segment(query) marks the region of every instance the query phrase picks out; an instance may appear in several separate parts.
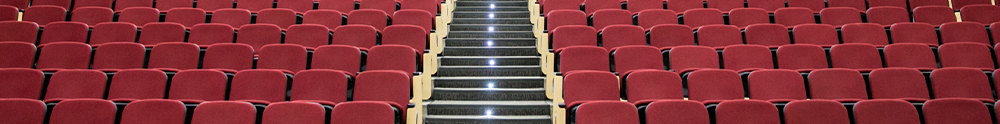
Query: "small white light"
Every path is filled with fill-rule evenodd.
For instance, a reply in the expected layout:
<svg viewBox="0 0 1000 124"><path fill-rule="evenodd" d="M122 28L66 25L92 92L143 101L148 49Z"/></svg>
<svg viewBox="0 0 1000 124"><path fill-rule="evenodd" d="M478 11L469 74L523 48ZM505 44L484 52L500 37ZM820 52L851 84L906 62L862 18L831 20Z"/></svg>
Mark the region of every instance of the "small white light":
<svg viewBox="0 0 1000 124"><path fill-rule="evenodd" d="M492 9L495 8L495 4L490 4L490 8Z"/></svg>
<svg viewBox="0 0 1000 124"><path fill-rule="evenodd" d="M495 87L496 86L492 83L490 83L486 86L491 89Z"/></svg>
<svg viewBox="0 0 1000 124"><path fill-rule="evenodd" d="M489 46L493 46L493 41L487 41L486 45Z"/></svg>
<svg viewBox="0 0 1000 124"><path fill-rule="evenodd" d="M489 62L488 62L490 66L492 66L496 64L495 60L489 60Z"/></svg>
<svg viewBox="0 0 1000 124"><path fill-rule="evenodd" d="M485 113L486 116L492 116L493 114L492 110L487 110Z"/></svg>
<svg viewBox="0 0 1000 124"><path fill-rule="evenodd" d="M496 16L492 13L489 13L488 16L488 18L493 18Z"/></svg>
<svg viewBox="0 0 1000 124"><path fill-rule="evenodd" d="M493 27L488 27L488 31L494 31L495 28Z"/></svg>

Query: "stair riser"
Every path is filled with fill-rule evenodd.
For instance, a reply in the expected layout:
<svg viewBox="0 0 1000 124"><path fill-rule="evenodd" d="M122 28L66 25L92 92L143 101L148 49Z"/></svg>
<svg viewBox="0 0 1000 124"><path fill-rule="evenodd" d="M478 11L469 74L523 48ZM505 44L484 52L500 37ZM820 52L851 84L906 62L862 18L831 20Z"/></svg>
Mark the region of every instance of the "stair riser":
<svg viewBox="0 0 1000 124"><path fill-rule="evenodd" d="M463 25L455 26L457 25L453 25L451 26L450 27L451 31L491 31L490 27L494 28L493 29L492 31L532 31L533 27L529 25L519 26L514 26L494 25Z"/></svg>
<svg viewBox="0 0 1000 124"><path fill-rule="evenodd" d="M506 101L529 100L548 100L544 92L545 91L442 91L436 90L432 92L431 100L487 100Z"/></svg>
<svg viewBox="0 0 1000 124"><path fill-rule="evenodd" d="M491 69L477 68L440 68L437 74L439 76L544 76L544 73L542 73L540 68L495 68Z"/></svg>
<svg viewBox="0 0 1000 124"><path fill-rule="evenodd" d="M480 2L472 1L474 2L464 1L458 1L454 3L456 3L456 6L489 6L492 4L495 6L511 6L526 7L528 4L528 2L516 2L518 1L510 2L492 2L494 3L488 2Z"/></svg>
<svg viewBox="0 0 1000 124"><path fill-rule="evenodd" d="M544 88L544 79L479 79L481 80L471 79L458 80L448 79L435 79L434 82L434 87L462 88L489 88L490 84L492 84L493 88Z"/></svg>
<svg viewBox="0 0 1000 124"><path fill-rule="evenodd" d="M478 33L480 32L472 33L466 33L450 32L448 37L451 38L533 38L534 36L531 32L526 33Z"/></svg>
<svg viewBox="0 0 1000 124"><path fill-rule="evenodd" d="M534 46L536 41L537 40L509 40L493 39L471 40L462 40L450 39L446 39L445 42L446 46L453 47L471 47L494 46ZM491 45L489 41L493 41Z"/></svg>
<svg viewBox="0 0 1000 124"><path fill-rule="evenodd" d="M424 124L552 124L551 120L547 119L543 120L469 120L447 119L426 119Z"/></svg>
<svg viewBox="0 0 1000 124"><path fill-rule="evenodd" d="M457 18L454 20L453 20L452 24L530 24L530 20L528 19L512 19L492 20L461 20Z"/></svg>
<svg viewBox="0 0 1000 124"><path fill-rule="evenodd" d="M456 8L455 11L493 11L528 11L528 8L520 8L522 7L514 8L502 8L498 7L494 8L478 7L476 8Z"/></svg>
<svg viewBox="0 0 1000 124"><path fill-rule="evenodd" d="M535 56L539 55L535 48L493 48L487 49L465 48L445 48L443 55L448 56Z"/></svg>
<svg viewBox="0 0 1000 124"><path fill-rule="evenodd" d="M492 115L547 115L551 113L550 106L494 106L484 105L480 106L476 105L427 105L427 114L434 115L476 115L485 116L488 111Z"/></svg>
<svg viewBox="0 0 1000 124"><path fill-rule="evenodd" d="M535 65L539 65L539 58L441 58L440 62L442 66L520 66L529 65L533 66Z"/></svg>
<svg viewBox="0 0 1000 124"><path fill-rule="evenodd" d="M508 13L507 12L503 13L482 13L478 12L472 13L456 12L454 16L454 18L530 18L530 14L526 12ZM488 15L492 14L493 16L491 17Z"/></svg>

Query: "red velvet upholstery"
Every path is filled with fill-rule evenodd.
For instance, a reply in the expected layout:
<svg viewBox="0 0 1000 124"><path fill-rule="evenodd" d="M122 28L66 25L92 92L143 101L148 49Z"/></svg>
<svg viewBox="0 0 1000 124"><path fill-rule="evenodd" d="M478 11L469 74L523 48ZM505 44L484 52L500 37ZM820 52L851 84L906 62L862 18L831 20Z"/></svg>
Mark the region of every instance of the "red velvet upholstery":
<svg viewBox="0 0 1000 124"><path fill-rule="evenodd" d="M152 0L119 0L119 2L126 1L138 2L139 1L148 1L149 6L143 7L131 7L127 8L116 9L116 11L120 11L117 22L126 22L131 23L141 28L145 25L149 23L158 23L160 19L160 11L153 8L149 8L152 4Z"/></svg>
<svg viewBox="0 0 1000 124"><path fill-rule="evenodd" d="M295 74L291 88L295 90L290 90L290 100L295 101L299 100L304 101L313 101L325 104L335 105L335 104L347 101L348 82L351 77L348 75L344 74L345 72L337 70L321 69L313 69L301 71Z"/></svg>
<svg viewBox="0 0 1000 124"><path fill-rule="evenodd" d="M816 13L818 13L821 9L826 8L826 4L824 0L791 0L786 2L789 8L796 7L806 8Z"/></svg>
<svg viewBox="0 0 1000 124"><path fill-rule="evenodd" d="M1000 16L997 16L996 13L1000 13L1000 7L988 4L980 4L976 5L969 5L961 8L961 13L963 22L978 22L982 24L987 25L991 23L1000 21Z"/></svg>
<svg viewBox="0 0 1000 124"><path fill-rule="evenodd" d="M992 123L989 108L981 102L976 100L968 99L947 98L945 99L928 100L923 106L924 120L926 124L950 124L954 123L973 124L988 124Z"/></svg>
<svg viewBox="0 0 1000 124"><path fill-rule="evenodd" d="M698 28L697 32L698 40L698 46L705 46L712 47L717 49L721 49L727 46L732 45L743 44L743 39L741 31L738 27L729 25L709 25Z"/></svg>
<svg viewBox="0 0 1000 124"><path fill-rule="evenodd" d="M652 10L653 11L660 11L664 10L664 4L665 0L627 0L628 4L626 6L627 10L628 10L633 13L639 13L642 11ZM669 11L672 12L674 11Z"/></svg>
<svg viewBox="0 0 1000 124"><path fill-rule="evenodd" d="M913 9L913 14L914 22L921 22L928 23L932 25L940 25L944 23L951 22L957 22L954 12L955 11L947 6L948 5L942 6L932 5L934 6L923 6L917 7Z"/></svg>
<svg viewBox="0 0 1000 124"><path fill-rule="evenodd" d="M950 68L945 68L934 70L931 74L931 86L933 89L934 98L967 98L979 100L989 103L990 102L994 102L990 87L989 78L982 70L973 68L957 67Z"/></svg>
<svg viewBox="0 0 1000 124"><path fill-rule="evenodd" d="M397 108L399 108L401 113L405 113L406 106L409 102L411 92L410 87L412 79L408 76L406 72L394 70L372 70L360 73L357 77L355 81L353 96L353 101L378 101L387 102Z"/></svg>
<svg viewBox="0 0 1000 124"><path fill-rule="evenodd" d="M559 72L565 72L563 73L579 70L583 70L606 71L604 72L610 71L610 67L608 51L602 48L593 46L572 46L560 50L555 52L559 57Z"/></svg>
<svg viewBox="0 0 1000 124"><path fill-rule="evenodd" d="M605 10L599 10L595 12L588 12L588 14L592 15L592 26L598 30L602 30L606 27L613 25L633 25L632 18L633 14L627 10L615 9L607 9ZM604 0L607 1L618 1L616 0ZM599 0L592 0L597 1Z"/></svg>
<svg viewBox="0 0 1000 124"><path fill-rule="evenodd" d="M264 69L255 69L253 70L246 70L237 72L233 78L229 97L230 100L238 100L249 101L252 103L262 103L266 104L270 102L278 102L285 101L286 87L288 83L285 74L278 70Z"/></svg>
<svg viewBox="0 0 1000 124"><path fill-rule="evenodd" d="M613 10L617 11L618 10L622 10L621 3L623 2L619 0L585 0L583 4L583 8L585 12L589 15L592 15L598 11L603 10Z"/></svg>
<svg viewBox="0 0 1000 124"><path fill-rule="evenodd" d="M156 9L160 10L164 12L167 12L174 8L192 8L193 6L193 1L195 0L165 0L163 1L156 1ZM206 0L209 1L213 1L211 0Z"/></svg>
<svg viewBox="0 0 1000 124"><path fill-rule="evenodd" d="M435 23L435 14L428 11L419 10L411 9L402 10L398 11L392 15L392 25L415 25L423 28L425 32L429 32L434 29ZM418 0L409 0L412 1L420 1Z"/></svg>
<svg viewBox="0 0 1000 124"><path fill-rule="evenodd" d="M41 48L36 65L36 68L45 70L52 69L87 69L90 63L91 51L92 50L90 46L82 43L70 42L59 42L49 44Z"/></svg>
<svg viewBox="0 0 1000 124"><path fill-rule="evenodd" d="M671 48L676 46L687 45L695 45L695 39L694 34L690 27L686 25L668 24L662 24L660 25L656 25L649 29L649 41L651 46L663 48Z"/></svg>
<svg viewBox="0 0 1000 124"><path fill-rule="evenodd" d="M598 46L597 30L589 26L581 25L567 25L565 26L561 26L554 30L550 30L551 34L550 42L552 42L552 48L557 50L573 46Z"/></svg>
<svg viewBox="0 0 1000 124"><path fill-rule="evenodd" d="M686 100L664 100L660 101L656 101L649 104L646 108L645 115L646 113L645 119L647 123L652 124L667 124L672 123L695 124L709 124L710 120L708 112L703 104L699 102Z"/></svg>
<svg viewBox="0 0 1000 124"><path fill-rule="evenodd" d="M317 24L303 24L299 25L293 25L287 28L284 44L297 44L303 46L308 49L314 49L321 46L329 45L330 37L332 33L330 29L325 26Z"/></svg>
<svg viewBox="0 0 1000 124"><path fill-rule="evenodd" d="M746 27L755 24L770 24L770 17L767 10L760 8L737 8L729 11L729 20L730 24L739 27ZM772 12L775 10L771 10ZM765 0L760 0L763 1ZM775 0L770 0L773 1Z"/></svg>
<svg viewBox="0 0 1000 124"><path fill-rule="evenodd" d="M410 73L416 72L417 65L420 64L418 60L423 60L418 57L420 51L416 51L408 46L396 45L381 45L372 48L369 52L367 58L367 65L366 63L367 70L396 70L405 72Z"/></svg>
<svg viewBox="0 0 1000 124"><path fill-rule="evenodd" d="M361 56L360 49L356 47L352 46L340 45L328 45L326 46L322 46L316 49L313 53L311 69L328 69L339 70L344 71L352 75L360 71Z"/></svg>
<svg viewBox="0 0 1000 124"><path fill-rule="evenodd" d="M110 101L95 99L70 99L59 103L52 108L49 118L49 124L77 124L81 123L92 124L114 124L116 119L116 105Z"/></svg>
<svg viewBox="0 0 1000 124"><path fill-rule="evenodd" d="M37 40L39 25L35 23L31 22L23 21L0 21L0 36L0 41L16 41L28 43L35 44Z"/></svg>
<svg viewBox="0 0 1000 124"><path fill-rule="evenodd" d="M581 11L575 10L555 10L545 15L546 17L546 29L550 34L557 28L566 25L577 25L588 26L588 18L589 18L586 14Z"/></svg>
<svg viewBox="0 0 1000 124"><path fill-rule="evenodd" d="M224 9L219 9L212 13L212 17L211 19L212 23L216 23L227 24L233 27L240 27L244 25L250 24L252 15L250 11L246 9L232 8L228 8ZM259 20L268 20L268 18L262 18Z"/></svg>
<svg viewBox="0 0 1000 124"><path fill-rule="evenodd" d="M302 24L316 24L323 25L330 29L331 30L335 29L339 26L341 25L344 20L344 16L343 13L333 10L312 10L305 12L304 16L303 14ZM353 9L353 3L352 1L351 6ZM340 1L342 0L338 0L336 1ZM322 3L321 6L323 5Z"/></svg>
<svg viewBox="0 0 1000 124"><path fill-rule="evenodd" d="M240 43L245 44L252 46L255 53L260 53L262 47L269 44L280 44L282 39L282 31L279 26L272 24L251 24L240 27L239 32L236 39L236 43Z"/></svg>
<svg viewBox="0 0 1000 124"><path fill-rule="evenodd" d="M853 8L857 10L865 10L867 9L865 0L837 0L835 1L828 1L828 3L827 3L829 7L849 7Z"/></svg>
<svg viewBox="0 0 1000 124"><path fill-rule="evenodd" d="M865 80L858 70L835 68L833 69L820 69L812 71L809 75L809 89L812 99L827 99L845 102L854 102L867 99L868 98Z"/></svg>
<svg viewBox="0 0 1000 124"><path fill-rule="evenodd" d="M949 6L949 4L950 4L948 0L909 0L909 10L922 6L931 6L935 5L940 6Z"/></svg>
<svg viewBox="0 0 1000 124"><path fill-rule="evenodd" d="M784 118L786 124L850 124L850 118L846 108L840 103L836 101L826 100L799 100L797 101L793 101L787 104L784 109Z"/></svg>
<svg viewBox="0 0 1000 124"><path fill-rule="evenodd" d="M133 7L142 8L148 8L153 9L150 7L153 7L153 0L116 0L115 3L115 10L118 11L127 10L125 9ZM136 24L139 25L143 25L141 24Z"/></svg>
<svg viewBox="0 0 1000 124"><path fill-rule="evenodd" d="M690 69L705 68L716 69L720 68L720 58L718 53L713 49L709 47L701 46L679 46L671 49L668 54L669 58L669 63L670 69L679 72L688 72L684 70Z"/></svg>
<svg viewBox="0 0 1000 124"><path fill-rule="evenodd" d="M759 45L733 45L731 46L725 47L722 54L723 58L723 64L725 69L736 70L741 72L749 70L758 69L774 69L771 53L767 47Z"/></svg>
<svg viewBox="0 0 1000 124"><path fill-rule="evenodd" d="M382 33L382 45L394 44L408 46L421 52L425 49L429 49L427 45L429 38L428 31L423 28L419 26L411 25L393 25L385 28Z"/></svg>
<svg viewBox="0 0 1000 124"><path fill-rule="evenodd" d="M208 10L210 9L204 9L206 10L198 9L203 7L201 3L207 3L210 1L220 1L218 0L205 0L199 2L199 8L178 8L170 9L167 13L165 18L165 22L173 22L182 24L186 27L191 28L197 24L205 23L206 11L214 11L214 9Z"/></svg>
<svg viewBox="0 0 1000 124"><path fill-rule="evenodd" d="M318 9L321 10L332 10L337 11L340 13L349 13L354 10L355 5L355 1L351 0L315 0L313 1L318 1ZM335 27L329 27L332 29Z"/></svg>
<svg viewBox="0 0 1000 124"><path fill-rule="evenodd" d="M807 44L792 44L790 45L785 45L778 47L776 53L777 57L776 58L778 65L778 69L790 69L802 71L808 71L814 69L820 69L829 67L827 60L826 53L823 48L817 45Z"/></svg>
<svg viewBox="0 0 1000 124"><path fill-rule="evenodd" d="M279 103L275 103L268 105L266 109L264 109L262 116L262 123L271 124L325 124L326 112L324 108L320 104L304 102L281 102Z"/></svg>
<svg viewBox="0 0 1000 124"><path fill-rule="evenodd" d="M292 25L295 25L297 20L297 16L294 10L283 8L277 8L273 9L267 8L269 9L263 9L258 12L256 20L256 24L273 24L278 26L282 29L285 29ZM271 1L267 1L268 5L270 5Z"/></svg>
<svg viewBox="0 0 1000 124"><path fill-rule="evenodd" d="M639 12L637 12L637 24L645 29L650 29L655 26L657 25L664 24L678 24L678 22L677 13L673 11L669 10L657 9L652 9L648 10L644 10ZM661 1L656 1L659 2ZM631 5L633 4L628 4Z"/></svg>
<svg viewBox="0 0 1000 124"><path fill-rule="evenodd" d="M257 113L256 108L252 104L244 102L232 101L214 101L202 103L192 111L194 111L191 120L190 124L254 124Z"/></svg>
<svg viewBox="0 0 1000 124"><path fill-rule="evenodd" d="M575 120L576 124L607 124L611 123L620 124L639 124L639 116L638 111L632 104L624 102L614 101L595 101L591 102L587 102L580 105L576 110L575 116Z"/></svg>
<svg viewBox="0 0 1000 124"><path fill-rule="evenodd" d="M24 68L5 68L0 70L0 78L5 79L0 84L5 87L0 87L0 97L5 99L10 98L15 98L34 99L35 102L41 96L41 92L43 88L44 78L42 71L32 69Z"/></svg>
<svg viewBox="0 0 1000 124"><path fill-rule="evenodd" d="M103 98L108 79L103 72L95 70L61 70L52 75L49 80L44 100L47 102L57 102L64 99L83 98L96 98L98 99Z"/></svg>
<svg viewBox="0 0 1000 124"><path fill-rule="evenodd" d="M937 32L933 26L929 24L923 23L897 23L892 25L890 29L892 33L891 34L892 39L893 43L920 43L925 44L931 46L938 46L938 40Z"/></svg>
<svg viewBox="0 0 1000 124"><path fill-rule="evenodd" d="M143 26L142 30L139 35L138 43L142 44L147 47L153 47L160 43L171 42L184 42L185 40L186 30L184 26L180 24L176 23L168 22L156 22L152 23L149 23Z"/></svg>
<svg viewBox="0 0 1000 124"><path fill-rule="evenodd" d="M542 14L543 14L547 16L552 12L558 10L575 10L579 11L580 10L580 6L584 3L584 0L543 0L545 1L540 1L541 5L540 9L543 9Z"/></svg>
<svg viewBox="0 0 1000 124"><path fill-rule="evenodd" d="M780 116L778 111L776 107L769 102L756 100L734 100L730 101L724 101L720 103L716 109L716 123L721 124L744 124L748 123L767 124L780 124L781 122Z"/></svg>
<svg viewBox="0 0 1000 124"><path fill-rule="evenodd" d="M249 45L244 44L228 43L220 43L210 47L204 52L204 56L202 62L202 68L205 69L224 69L222 70L233 72L246 69L251 69L253 65L253 48Z"/></svg>
<svg viewBox="0 0 1000 124"><path fill-rule="evenodd" d="M13 99L0 99L0 116L7 118L4 123L21 124L39 124L43 123L46 111L46 107L44 103L35 99L19 99L15 98Z"/></svg>
<svg viewBox="0 0 1000 124"><path fill-rule="evenodd" d="M847 24L843 26L841 33L843 38L843 43L865 43L881 47L889 44L888 39L889 39L884 27L878 24L870 23L850 23L852 24Z"/></svg>
<svg viewBox="0 0 1000 124"><path fill-rule="evenodd" d="M177 71L181 70L192 69L197 69L198 67L200 56L200 51L197 45L189 43L164 43L154 46L151 51L149 56L149 60L147 68L156 69L164 69Z"/></svg>
<svg viewBox="0 0 1000 124"><path fill-rule="evenodd" d="M745 8L744 5L743 1L739 0L705 0L707 3L707 7L710 8L714 8L718 9L722 11L729 11L735 8Z"/></svg>
<svg viewBox="0 0 1000 124"><path fill-rule="evenodd" d="M984 26L978 23L972 22L952 22L942 24L940 30L941 34L942 44L952 43L959 42L968 42L981 43L985 45L991 45L989 38L990 34L986 32L986 30Z"/></svg>
<svg viewBox="0 0 1000 124"><path fill-rule="evenodd" d="M878 7L872 7L866 11L866 15L869 23L875 23L880 24L884 26L888 26L897 23L910 23L910 16L906 8L903 8L891 6L880 6Z"/></svg>
<svg viewBox="0 0 1000 124"><path fill-rule="evenodd" d="M697 28L702 26L716 24L724 24L723 14L719 9L711 8L694 8L684 12L683 19L684 25L687 25L693 28Z"/></svg>
<svg viewBox="0 0 1000 124"><path fill-rule="evenodd" d="M976 68L984 70L994 70L995 68L993 59L990 55L989 46L980 43L961 42L957 43L947 43L938 48L938 52L942 67L967 67Z"/></svg>
<svg viewBox="0 0 1000 124"><path fill-rule="evenodd" d="M932 70L937 68L936 58L934 52L931 48L924 44L912 43L897 43L886 46L884 50L885 62L888 67L899 67L914 68L922 70Z"/></svg>
<svg viewBox="0 0 1000 124"><path fill-rule="evenodd" d="M830 57L832 60L831 66L835 68L848 68L853 69L868 70L873 69L882 68L882 60L878 50L874 45L859 43L849 43L845 44L834 45L831 49L830 52Z"/></svg>
<svg viewBox="0 0 1000 124"><path fill-rule="evenodd" d="M195 0L199 3L197 3L197 8L202 9L209 12L213 12L219 9L228 8L233 8L234 6L234 0ZM251 8L244 7L247 5L240 5L240 7L238 8L251 9ZM246 4L254 4L252 3L243 3ZM242 1L247 1L245 0L239 0Z"/></svg>
<svg viewBox="0 0 1000 124"><path fill-rule="evenodd" d="M187 103L195 102L196 103L203 101L224 100L227 92L226 90L228 82L228 78L225 73L217 70L206 69L202 70L183 70L175 74L170 81L169 95L169 99L181 100Z"/></svg>
<svg viewBox="0 0 1000 124"><path fill-rule="evenodd" d="M857 124L884 124L888 123L901 124L914 124L921 123L919 115L915 107L909 103L901 100L884 99L882 100L871 100L861 101L856 104L853 109L854 111L854 118Z"/></svg>
<svg viewBox="0 0 1000 124"><path fill-rule="evenodd" d="M645 31L642 27L631 25L611 25L603 29L606 29L601 32L601 41L603 47L610 50L613 49L625 46L635 45L639 45L646 46L646 42Z"/></svg>
<svg viewBox="0 0 1000 124"><path fill-rule="evenodd" d="M120 123L123 124L184 124L185 120L186 109L183 103L179 101L173 100L149 99L151 100L139 100L131 102L125 107L122 113Z"/></svg>
<svg viewBox="0 0 1000 124"><path fill-rule="evenodd" d="M664 64L661 52L657 48L648 46L635 46L628 46L620 47L612 53L614 59L615 71L621 73L626 73L635 70L645 69L649 69L664 70Z"/></svg>
<svg viewBox="0 0 1000 124"><path fill-rule="evenodd" d="M693 100L700 101L704 103L717 103L724 100L744 99L742 81L740 75L731 70L709 69L699 70L691 72L687 77L688 95L689 100Z"/></svg>
<svg viewBox="0 0 1000 124"><path fill-rule="evenodd" d="M372 26L364 25L345 25L337 27L333 31L333 36L332 45L346 45L355 46L365 50L372 47L376 45L376 42L378 34L378 30Z"/></svg>
<svg viewBox="0 0 1000 124"><path fill-rule="evenodd" d="M109 43L102 45L96 49L94 55L92 68L105 70L106 69L111 70L122 69L143 68L144 61L145 55L145 48L140 44L135 43L131 42L121 42L119 43Z"/></svg>
<svg viewBox="0 0 1000 124"><path fill-rule="evenodd" d="M392 106L387 103L383 102L373 101L357 101L353 102L349 102L338 104L337 107L333 108L332 112L330 116L330 121L336 123L372 123L385 124L394 123L395 113L394 115Z"/></svg>
<svg viewBox="0 0 1000 124"><path fill-rule="evenodd" d="M821 24L803 24L792 27L794 39L795 44L813 44L818 45L824 47L831 47L832 45L839 44L840 40L837 29L831 25Z"/></svg>
<svg viewBox="0 0 1000 124"><path fill-rule="evenodd" d="M359 10L354 10L357 11L364 11L363 9L379 10L385 13L394 13L396 10L396 6L397 4L395 0L367 0L363 1L360 1Z"/></svg>
<svg viewBox="0 0 1000 124"><path fill-rule="evenodd" d="M373 9L360 9L352 11L348 14L349 17L346 24L354 24L369 25L374 27L380 31L385 28L388 24L388 19L389 15L387 14L392 12L383 12L379 10ZM380 0L383 1L393 1L391 0ZM371 0L374 1L380 1L378 0ZM364 6L364 4L361 5Z"/></svg>
<svg viewBox="0 0 1000 124"><path fill-rule="evenodd" d="M869 83L871 98L876 99L901 99L909 101L923 101L930 99L927 86L924 75L919 70L906 68L887 68L883 69L874 69L869 76Z"/></svg>
<svg viewBox="0 0 1000 124"><path fill-rule="evenodd" d="M0 58L6 58L4 59L0 59L0 68L31 68L34 64L34 60L36 52L36 47L32 43L28 43L15 41L4 41L0 43Z"/></svg>
<svg viewBox="0 0 1000 124"><path fill-rule="evenodd" d="M300 45L294 44L270 44L264 46L261 51L257 59L257 69L275 69L284 71L297 72L301 70L305 70L307 62L308 56L307 50Z"/></svg>
<svg viewBox="0 0 1000 124"><path fill-rule="evenodd" d="M113 17L115 12L109 8L105 7L81 7L73 10L71 17L71 21L78 22L82 22L88 25L93 26L105 22L112 22Z"/></svg>
<svg viewBox="0 0 1000 124"><path fill-rule="evenodd" d="M79 22L54 22L45 27L41 37L38 44L43 45L58 42L67 42L86 43L88 35L88 27L86 24Z"/></svg>
<svg viewBox="0 0 1000 124"><path fill-rule="evenodd" d="M803 100L807 99L806 86L802 76L797 71L791 70L775 69L773 70L770 69L766 70L758 70L749 74L748 79L748 87L751 99L764 100L772 102L788 102L796 100Z"/></svg>
<svg viewBox="0 0 1000 124"><path fill-rule="evenodd" d="M745 32L746 36L746 44L754 44L767 46L769 48L776 48L779 46L787 44L791 44L790 38L788 30L783 25L777 24L754 24L747 26Z"/></svg>
<svg viewBox="0 0 1000 124"><path fill-rule="evenodd" d="M810 10L809 8L793 7L787 8L780 8L775 11L774 16L776 24L781 24L789 27L794 26L801 24L814 24L818 22L813 15L813 11L818 12L820 10Z"/></svg>
<svg viewBox="0 0 1000 124"><path fill-rule="evenodd" d="M115 101L131 101L143 99L160 99L164 98L167 86L167 76L163 71L150 69L125 69L117 72L111 80L108 95L108 99Z"/></svg>
<svg viewBox="0 0 1000 124"><path fill-rule="evenodd" d="M627 89L626 94L629 102L636 103L664 99L673 99L680 100L684 98L684 92L681 78L677 73L656 69L644 69L642 70L636 70L628 74L623 76L621 85Z"/></svg>
<svg viewBox="0 0 1000 124"><path fill-rule="evenodd" d="M829 24L835 26L839 26L852 23L860 23L862 22L860 13L859 13L858 9L847 7L830 7L832 8L827 8L820 11L821 19L822 24Z"/></svg>
<svg viewBox="0 0 1000 124"><path fill-rule="evenodd" d="M32 6L24 10L22 17L22 21L33 22L37 23L38 25L43 27L48 24L52 22L59 22L66 21L66 17L68 10L64 7L49 5L44 5L39 1L35 1Z"/></svg>
<svg viewBox="0 0 1000 124"><path fill-rule="evenodd" d="M955 9L963 8L967 6L979 4L992 4L993 2L994 1L986 0L955 0L950 2Z"/></svg>
<svg viewBox="0 0 1000 124"><path fill-rule="evenodd" d="M663 0L669 3L666 8L669 10L676 11L674 12L684 13L688 10L699 8L704 8L703 1L691 0Z"/></svg>
<svg viewBox="0 0 1000 124"><path fill-rule="evenodd" d="M618 79L612 72L600 71L583 70L565 74L563 88L563 98L567 108L571 108L584 102L598 100L607 100L618 101L620 97L618 85ZM582 119L578 115L577 119Z"/></svg>
<svg viewBox="0 0 1000 124"><path fill-rule="evenodd" d="M785 8L785 0L749 0L747 1L748 5L748 8L762 8L768 11L772 12L780 8Z"/></svg>

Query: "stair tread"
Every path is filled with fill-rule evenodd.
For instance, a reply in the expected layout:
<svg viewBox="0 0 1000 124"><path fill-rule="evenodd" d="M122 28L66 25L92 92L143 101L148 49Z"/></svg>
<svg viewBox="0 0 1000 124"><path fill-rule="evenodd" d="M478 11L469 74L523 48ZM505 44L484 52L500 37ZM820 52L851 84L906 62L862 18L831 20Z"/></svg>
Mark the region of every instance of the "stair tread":
<svg viewBox="0 0 1000 124"><path fill-rule="evenodd" d="M461 77L435 77L432 79L449 80L472 80L491 79L502 79L500 80L507 79L545 79L545 77L535 76L465 76Z"/></svg>
<svg viewBox="0 0 1000 124"><path fill-rule="evenodd" d="M514 106L521 105L544 106L551 105L549 101L537 101L539 100L533 101L471 101L449 100L437 100L435 101L427 102L427 104L438 105L495 105Z"/></svg>
<svg viewBox="0 0 1000 124"><path fill-rule="evenodd" d="M481 115L426 115L425 118L430 119L489 119L510 120L534 120L547 119L551 119L551 116L547 115L491 115L487 116Z"/></svg>

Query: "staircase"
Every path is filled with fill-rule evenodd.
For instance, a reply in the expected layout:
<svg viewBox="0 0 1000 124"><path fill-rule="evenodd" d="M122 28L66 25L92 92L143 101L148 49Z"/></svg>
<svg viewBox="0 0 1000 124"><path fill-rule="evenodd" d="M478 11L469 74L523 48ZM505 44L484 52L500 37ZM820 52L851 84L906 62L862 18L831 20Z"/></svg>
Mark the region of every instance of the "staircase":
<svg viewBox="0 0 1000 124"><path fill-rule="evenodd" d="M424 103L426 109L423 123L430 124L551 124L551 101L545 95L544 82L545 76L541 71L539 63L540 57L535 47L535 37L533 36L527 0L457 0L456 6L450 26L449 35L444 41L446 45L443 52L439 57L440 66L436 75L433 76L433 89L431 99Z"/></svg>

